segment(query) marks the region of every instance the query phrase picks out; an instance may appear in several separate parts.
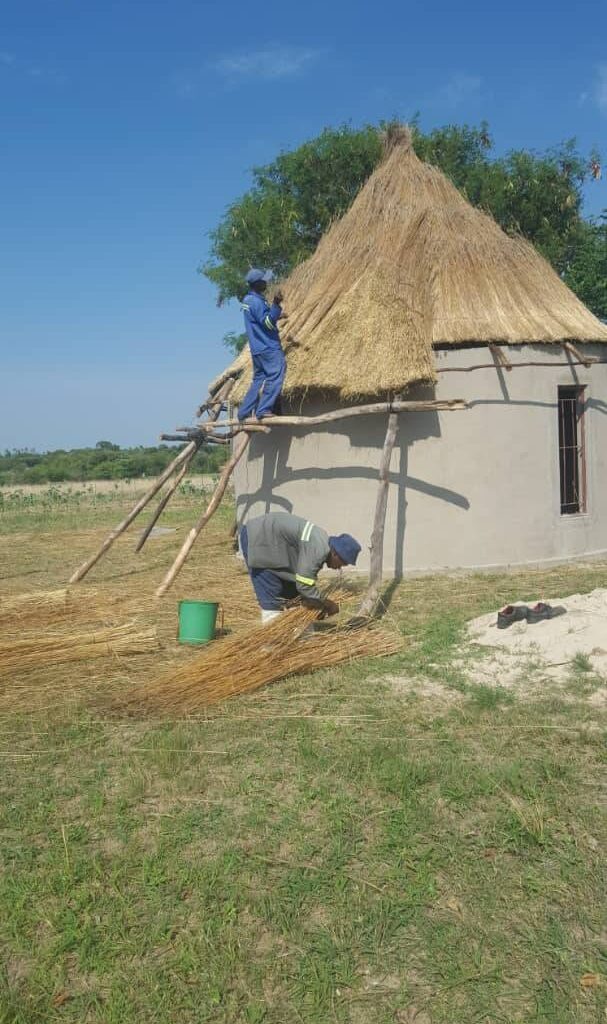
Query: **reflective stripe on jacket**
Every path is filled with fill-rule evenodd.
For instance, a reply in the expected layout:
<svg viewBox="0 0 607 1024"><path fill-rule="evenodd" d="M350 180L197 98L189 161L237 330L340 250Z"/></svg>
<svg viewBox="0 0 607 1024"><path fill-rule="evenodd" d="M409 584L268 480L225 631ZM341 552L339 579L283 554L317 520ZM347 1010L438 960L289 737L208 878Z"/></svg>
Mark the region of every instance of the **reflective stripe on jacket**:
<svg viewBox="0 0 607 1024"><path fill-rule="evenodd" d="M270 347L280 347L280 338L277 324L282 311L280 306L274 303L270 306L260 294L251 291L245 297L242 303L245 326L251 352L255 353L266 350Z"/></svg>
<svg viewBox="0 0 607 1024"><path fill-rule="evenodd" d="M310 521L298 516L283 512L274 512L247 521L248 547L248 564L250 568L259 568L272 570L283 579L294 581L301 596L312 603L319 603L322 599L316 584L317 575L327 560L330 550L327 533Z"/></svg>

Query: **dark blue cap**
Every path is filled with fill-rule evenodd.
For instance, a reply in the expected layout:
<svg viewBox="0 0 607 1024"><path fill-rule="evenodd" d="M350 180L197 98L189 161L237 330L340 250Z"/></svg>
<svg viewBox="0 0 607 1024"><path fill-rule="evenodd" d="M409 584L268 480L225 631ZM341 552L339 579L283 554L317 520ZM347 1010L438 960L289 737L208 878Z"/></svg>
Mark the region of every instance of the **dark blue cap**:
<svg viewBox="0 0 607 1024"><path fill-rule="evenodd" d="M344 534L329 537L329 544L331 548L342 560L345 564L355 565L358 556L361 550L361 546L350 534Z"/></svg>
<svg viewBox="0 0 607 1024"><path fill-rule="evenodd" d="M269 284L273 279L273 274L271 270L266 271L256 268L251 268L246 275L246 282L249 284L253 284L262 281Z"/></svg>

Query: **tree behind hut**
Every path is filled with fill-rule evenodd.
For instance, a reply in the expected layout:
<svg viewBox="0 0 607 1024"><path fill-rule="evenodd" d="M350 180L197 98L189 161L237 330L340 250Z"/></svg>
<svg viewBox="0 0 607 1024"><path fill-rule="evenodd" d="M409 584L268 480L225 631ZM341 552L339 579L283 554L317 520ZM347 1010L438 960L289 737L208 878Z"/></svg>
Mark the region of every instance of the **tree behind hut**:
<svg viewBox="0 0 607 1024"><path fill-rule="evenodd" d="M604 276L605 233L582 217L582 188L592 168L599 166L595 153L587 159L578 152L572 140L541 155L519 149L499 158L492 157L493 142L486 122L477 127L450 125L425 134L414 124L412 141L418 157L441 168L473 204L491 213L508 234L520 233L535 245L597 316L607 316ZM382 157L381 125L356 129L346 126L325 129L318 137L278 156L272 163L253 170L253 188L229 206L222 220L211 234L211 258L201 269L217 287L219 304L231 298L242 299L244 274L251 265L269 266L282 277L313 252L333 220L344 214ZM233 352L240 351L246 338L233 332L223 340Z"/></svg>

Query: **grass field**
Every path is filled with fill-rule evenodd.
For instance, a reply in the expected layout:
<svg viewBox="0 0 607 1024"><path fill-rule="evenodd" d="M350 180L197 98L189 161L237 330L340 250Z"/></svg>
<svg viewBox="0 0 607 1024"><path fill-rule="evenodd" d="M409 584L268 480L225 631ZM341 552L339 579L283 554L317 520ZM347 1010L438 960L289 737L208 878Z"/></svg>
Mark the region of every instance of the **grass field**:
<svg viewBox="0 0 607 1024"><path fill-rule="evenodd" d="M0 717L0 951L0 1021L4 1024L149 1024L297 1024L532 1024L607 1022L605 711L599 699L606 687L578 658L564 684L536 675L509 688L471 683L466 664L477 656L461 644L464 621L513 599L559 596L606 585L607 565L596 564L505 576L437 577L391 586L387 620L407 640L402 655L290 680L218 707L201 719L185 721L118 720L100 712L98 694L146 677L174 658L175 603L182 596L222 596L233 629L256 616L245 575L233 563L227 536L232 510L222 509L159 611L150 598L193 518L201 497L184 493L162 523L176 529L133 555L133 536L123 539L82 585L116 591L141 607L142 619L156 621L167 649L160 655L51 668L28 677L28 686L55 681L54 699L26 713L20 703ZM0 516L0 595L59 586L122 512L124 494L101 500L85 496L6 504ZM18 696L21 679L3 681Z"/></svg>

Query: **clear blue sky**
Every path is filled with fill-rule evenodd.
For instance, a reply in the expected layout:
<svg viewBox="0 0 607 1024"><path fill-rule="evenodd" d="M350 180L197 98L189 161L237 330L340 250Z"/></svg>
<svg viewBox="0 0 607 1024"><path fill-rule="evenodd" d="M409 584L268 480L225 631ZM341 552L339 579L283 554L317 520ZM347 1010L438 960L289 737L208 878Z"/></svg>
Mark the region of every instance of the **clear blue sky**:
<svg viewBox="0 0 607 1024"><path fill-rule="evenodd" d="M107 439L123 444L155 443L159 432L189 421L210 380L227 360L220 339L227 330L241 327L237 305L217 310L212 287L195 272L208 250L207 232L217 223L226 205L248 186L250 168L317 133L324 126L420 113L423 129L450 122L488 120L499 151L517 147L541 149L575 135L583 151L598 144L607 159L607 6L604 1L479 3L325 2L310 0L305 4L137 0L5 0L0 17L0 349L0 447L70 447ZM588 187L586 213L597 213L607 206L607 180Z"/></svg>

